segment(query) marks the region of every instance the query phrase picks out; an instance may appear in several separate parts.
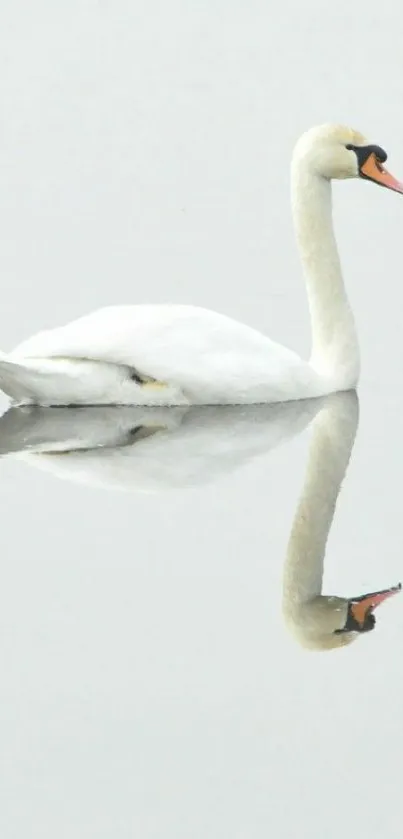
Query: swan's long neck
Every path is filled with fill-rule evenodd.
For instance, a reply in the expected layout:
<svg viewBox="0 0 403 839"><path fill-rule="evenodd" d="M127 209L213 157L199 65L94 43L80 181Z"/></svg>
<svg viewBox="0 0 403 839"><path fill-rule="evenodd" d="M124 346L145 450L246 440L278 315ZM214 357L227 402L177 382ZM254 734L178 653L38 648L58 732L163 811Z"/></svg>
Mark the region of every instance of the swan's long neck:
<svg viewBox="0 0 403 839"><path fill-rule="evenodd" d="M358 400L354 392L331 395L315 420L304 485L296 511L290 535L283 577L283 609L285 616L297 623L315 618L316 609L325 612L327 598L317 599L321 595L325 552L329 531L331 526L340 489L349 461L358 423ZM309 616L303 606L308 606L311 612Z"/></svg>
<svg viewBox="0 0 403 839"><path fill-rule="evenodd" d="M359 373L359 352L354 319L346 294L333 227L331 182L312 171L305 159L293 159L291 171L292 205L296 235L306 281L312 329L312 345L311 364L321 376L334 380L334 389L348 389L356 386Z"/></svg>

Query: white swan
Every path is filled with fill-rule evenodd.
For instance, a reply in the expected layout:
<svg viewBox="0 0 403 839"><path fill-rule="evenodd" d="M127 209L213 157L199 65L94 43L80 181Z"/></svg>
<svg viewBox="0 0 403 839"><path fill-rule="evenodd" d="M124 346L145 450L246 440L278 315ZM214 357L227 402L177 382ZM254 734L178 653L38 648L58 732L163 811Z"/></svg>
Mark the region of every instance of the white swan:
<svg viewBox="0 0 403 839"><path fill-rule="evenodd" d="M18 404L32 403L44 405L91 404L167 405L268 403L313 397L356 387L359 373L359 352L353 316L346 296L332 224L331 201L331 179L363 178L403 193L403 186L383 168L386 154L381 148L369 144L361 134L343 126L325 125L310 130L299 139L294 152L291 171L293 212L297 239L306 281L312 327L312 355L308 364L293 352L273 342L255 330L217 313L189 306L161 305L118 306L99 310L59 328L42 332L28 339L0 360L0 388Z"/></svg>
<svg viewBox="0 0 403 839"><path fill-rule="evenodd" d="M358 421L358 399L354 392L336 394L328 398L313 422L313 432L304 484L292 526L284 569L283 586L283 616L288 627L301 645L309 649L326 650L344 646L375 626L374 609L387 598L401 590L401 583L388 589L351 598L345 598L322 595L323 566L327 541L340 489L348 464L355 438Z"/></svg>

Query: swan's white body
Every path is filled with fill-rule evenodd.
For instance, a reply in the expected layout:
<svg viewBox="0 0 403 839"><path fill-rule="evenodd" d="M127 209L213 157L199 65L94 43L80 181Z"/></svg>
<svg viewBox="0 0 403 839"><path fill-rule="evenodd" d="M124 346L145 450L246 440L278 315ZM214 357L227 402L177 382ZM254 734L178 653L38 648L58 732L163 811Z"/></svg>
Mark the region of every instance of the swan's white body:
<svg viewBox="0 0 403 839"><path fill-rule="evenodd" d="M354 142L358 150L367 148L363 137L352 130L338 126L322 126L308 132L297 142L292 161L292 205L297 239L306 281L312 326L312 355L309 363L251 328L215 312L190 306L121 306L102 309L62 327L42 332L24 342L8 355L0 356L0 387L16 404L67 405L127 404L134 405L180 405L269 403L314 397L356 387L359 373L359 354L354 322L345 291L332 224L331 178L350 178L359 175L356 153L345 147ZM396 182L391 186L384 171L373 178L399 191L403 187Z"/></svg>
<svg viewBox="0 0 403 839"><path fill-rule="evenodd" d="M331 395L325 401L313 422L313 432L304 484L292 525L284 568L283 587L283 613L286 623L294 636L302 646L312 649L325 650L343 646L358 637L358 631L342 631L348 616L349 605L353 604L360 609L366 605L369 612L386 598L400 590L400 585L382 592L351 599L322 595L322 589L325 553L330 529L333 521L337 500L350 458L358 423L358 399L354 392Z"/></svg>
<svg viewBox="0 0 403 839"><path fill-rule="evenodd" d="M12 395L16 402L40 400L40 404L95 404L198 405L271 403L321 395L324 385L309 365L292 352L274 343L258 332L217 313L190 306L156 306L141 305L114 307L100 310L60 328L41 333L20 345L5 359L0 360L0 383L8 393L14 387ZM133 371L150 379L145 384L140 384L131 378Z"/></svg>

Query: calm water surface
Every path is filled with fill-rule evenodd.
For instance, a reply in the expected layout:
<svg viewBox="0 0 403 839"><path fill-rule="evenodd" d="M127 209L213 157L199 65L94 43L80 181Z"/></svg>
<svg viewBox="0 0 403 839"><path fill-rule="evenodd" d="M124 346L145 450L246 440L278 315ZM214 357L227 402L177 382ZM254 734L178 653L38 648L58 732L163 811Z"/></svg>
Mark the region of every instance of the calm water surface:
<svg viewBox="0 0 403 839"><path fill-rule="evenodd" d="M253 421L229 410L200 426L176 412L157 421L170 429L132 443L129 432L145 421L128 417L87 421L71 416L67 424L71 440L121 444L116 454L26 455L26 447L67 438L61 417L10 415L0 419L1 584L0 589L0 832L9 838L220 839L306 836L333 839L348 831L358 839L401 836L403 599L396 597L380 609L376 629L347 648L325 653L306 652L287 631L282 614L282 574L291 524L305 476L311 407L298 414L258 410ZM2 303L1 348L7 350L31 332L114 302L189 302L215 308L248 322L306 355L309 350L309 322L288 207L288 165L294 138L312 123L330 120L350 123L390 151L390 170L403 178L402 58L398 17L373 15L363 3L341 7L326 12L313 0L298 9L288 1L273 9L258 0L247 5L220 0L212 10L180 0L154 4L84 3L2 5L2 55L0 193ZM328 541L323 591L346 596L389 586L403 578L401 487L402 337L401 232L403 228L403 199L366 184L354 183L335 188L336 225L351 302L356 312L362 352L359 429Z"/></svg>

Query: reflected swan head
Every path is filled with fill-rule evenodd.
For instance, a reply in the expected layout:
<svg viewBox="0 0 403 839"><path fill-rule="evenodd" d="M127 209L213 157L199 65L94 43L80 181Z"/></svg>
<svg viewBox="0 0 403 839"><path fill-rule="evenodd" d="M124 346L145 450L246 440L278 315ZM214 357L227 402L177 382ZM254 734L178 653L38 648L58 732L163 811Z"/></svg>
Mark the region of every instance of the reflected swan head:
<svg viewBox="0 0 403 839"><path fill-rule="evenodd" d="M394 595L401 591L401 583L389 588L347 599L338 597L318 595L310 602L295 604L293 608L287 610L286 621L291 632L302 647L313 650L325 650L336 649L350 644L363 634L372 631L376 625L374 610L381 604Z"/></svg>
<svg viewBox="0 0 403 839"><path fill-rule="evenodd" d="M295 147L293 159L293 164L299 164L302 160L310 171L326 179L344 179L359 178L370 181L399 193L403 193L403 183L399 182L384 166L387 159L387 152L380 146L370 142L360 133L348 127L340 125L324 124L313 128L306 132L298 141Z"/></svg>

